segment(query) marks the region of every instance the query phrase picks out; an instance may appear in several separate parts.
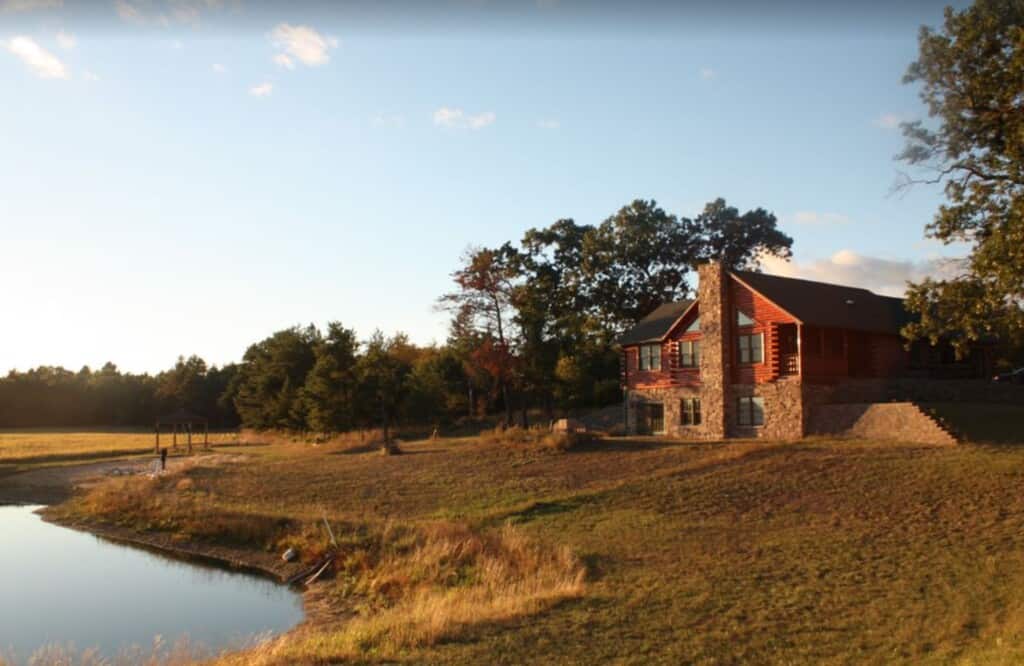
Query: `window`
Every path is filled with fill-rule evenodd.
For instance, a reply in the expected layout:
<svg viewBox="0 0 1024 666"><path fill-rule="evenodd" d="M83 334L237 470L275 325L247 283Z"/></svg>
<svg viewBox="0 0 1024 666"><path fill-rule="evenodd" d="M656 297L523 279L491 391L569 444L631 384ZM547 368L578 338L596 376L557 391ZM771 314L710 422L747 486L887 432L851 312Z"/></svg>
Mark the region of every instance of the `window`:
<svg viewBox="0 0 1024 666"><path fill-rule="evenodd" d="M699 425L701 422L701 402L699 398L685 398L680 401L680 421L681 425Z"/></svg>
<svg viewBox="0 0 1024 666"><path fill-rule="evenodd" d="M699 367L700 361L700 341L681 341L679 344L679 350L680 366L686 368L694 368Z"/></svg>
<svg viewBox="0 0 1024 666"><path fill-rule="evenodd" d="M750 335L741 335L738 337L739 349L739 363L744 364L763 363L763 335L759 333Z"/></svg>
<svg viewBox="0 0 1024 666"><path fill-rule="evenodd" d="M751 317L739 310L737 310L737 326L750 326L755 325L755 321Z"/></svg>
<svg viewBox="0 0 1024 666"><path fill-rule="evenodd" d="M689 333L690 332L699 332L700 328L700 319L698 315L693 321L686 329L685 332Z"/></svg>
<svg viewBox="0 0 1024 666"><path fill-rule="evenodd" d="M639 350L639 370L661 370L661 349L660 345L642 345Z"/></svg>
<svg viewBox="0 0 1024 666"><path fill-rule="evenodd" d="M664 434L664 409L662 404L658 403L647 403L641 405L638 414L640 431L644 434Z"/></svg>
<svg viewBox="0 0 1024 666"><path fill-rule="evenodd" d="M742 397L738 398L738 424L742 426L761 426L764 422L764 407L763 398L758 396L752 397Z"/></svg>

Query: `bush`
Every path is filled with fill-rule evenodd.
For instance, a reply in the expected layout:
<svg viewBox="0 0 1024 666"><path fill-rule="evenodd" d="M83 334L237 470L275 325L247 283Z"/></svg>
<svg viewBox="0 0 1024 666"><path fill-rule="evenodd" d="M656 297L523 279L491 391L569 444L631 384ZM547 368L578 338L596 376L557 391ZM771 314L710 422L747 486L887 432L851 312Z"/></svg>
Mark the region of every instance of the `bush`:
<svg viewBox="0 0 1024 666"><path fill-rule="evenodd" d="M549 428L541 426L535 426L528 428L515 426L507 428L497 428L481 433L481 441L490 443L516 445L530 448L565 452L586 443L593 441L594 437L588 433L568 432L554 432Z"/></svg>

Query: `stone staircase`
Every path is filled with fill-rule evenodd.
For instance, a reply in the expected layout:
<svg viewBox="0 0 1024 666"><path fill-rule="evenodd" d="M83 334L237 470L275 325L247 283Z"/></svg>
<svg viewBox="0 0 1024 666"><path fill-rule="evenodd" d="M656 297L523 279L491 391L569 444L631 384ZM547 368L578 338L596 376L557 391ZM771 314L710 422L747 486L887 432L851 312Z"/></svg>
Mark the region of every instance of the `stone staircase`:
<svg viewBox="0 0 1024 666"><path fill-rule="evenodd" d="M930 411L913 402L894 402L886 403L827 404L815 407L809 416L807 426L808 434L828 435L872 439L887 439L913 443L947 446L957 445L958 438L954 430Z"/></svg>

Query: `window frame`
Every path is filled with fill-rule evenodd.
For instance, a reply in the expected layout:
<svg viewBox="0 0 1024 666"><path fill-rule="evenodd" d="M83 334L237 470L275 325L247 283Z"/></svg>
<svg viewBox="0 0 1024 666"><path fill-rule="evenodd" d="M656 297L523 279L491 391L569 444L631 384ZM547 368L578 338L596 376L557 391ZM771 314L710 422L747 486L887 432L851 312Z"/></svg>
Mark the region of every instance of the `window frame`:
<svg viewBox="0 0 1024 666"><path fill-rule="evenodd" d="M662 369L661 356L661 346L659 342L658 344L643 344L638 347L638 369L641 371L659 371ZM657 363L656 368L654 364L655 356ZM656 350L656 354L652 353Z"/></svg>
<svg viewBox="0 0 1024 666"><path fill-rule="evenodd" d="M764 404L764 400L762 396L741 396L737 398L737 425L747 427L760 427L764 425L766 411Z"/></svg>
<svg viewBox="0 0 1024 666"><path fill-rule="evenodd" d="M737 362L741 365L754 365L763 364L765 359L764 350L764 332L756 332L754 333L745 333L737 335ZM758 338L758 344L756 347L759 352L759 358L755 361L753 353L755 347L752 343L754 338ZM744 352L747 352L747 360L744 360ZM743 348L746 341L747 347Z"/></svg>
<svg viewBox="0 0 1024 666"><path fill-rule="evenodd" d="M702 419L701 401L699 397L687 397L680 399L680 414L679 421L681 426L692 427L701 425Z"/></svg>
<svg viewBox="0 0 1024 666"><path fill-rule="evenodd" d="M696 369L700 367L701 341L698 339L694 340L680 340L678 343L679 367L689 369ZM684 345L688 347L689 351L684 351ZM690 359L688 363L686 359Z"/></svg>

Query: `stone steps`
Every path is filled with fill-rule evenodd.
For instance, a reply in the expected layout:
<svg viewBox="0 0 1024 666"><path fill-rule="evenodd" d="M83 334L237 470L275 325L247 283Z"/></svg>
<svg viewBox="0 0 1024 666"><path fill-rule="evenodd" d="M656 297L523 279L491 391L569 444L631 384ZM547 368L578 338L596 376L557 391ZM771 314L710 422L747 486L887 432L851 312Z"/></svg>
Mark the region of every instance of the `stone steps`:
<svg viewBox="0 0 1024 666"><path fill-rule="evenodd" d="M950 428L916 404L911 402L830 404L815 406L808 421L808 434L837 435L843 437L852 437L872 439L888 439L913 443L949 446L957 444L957 438Z"/></svg>

